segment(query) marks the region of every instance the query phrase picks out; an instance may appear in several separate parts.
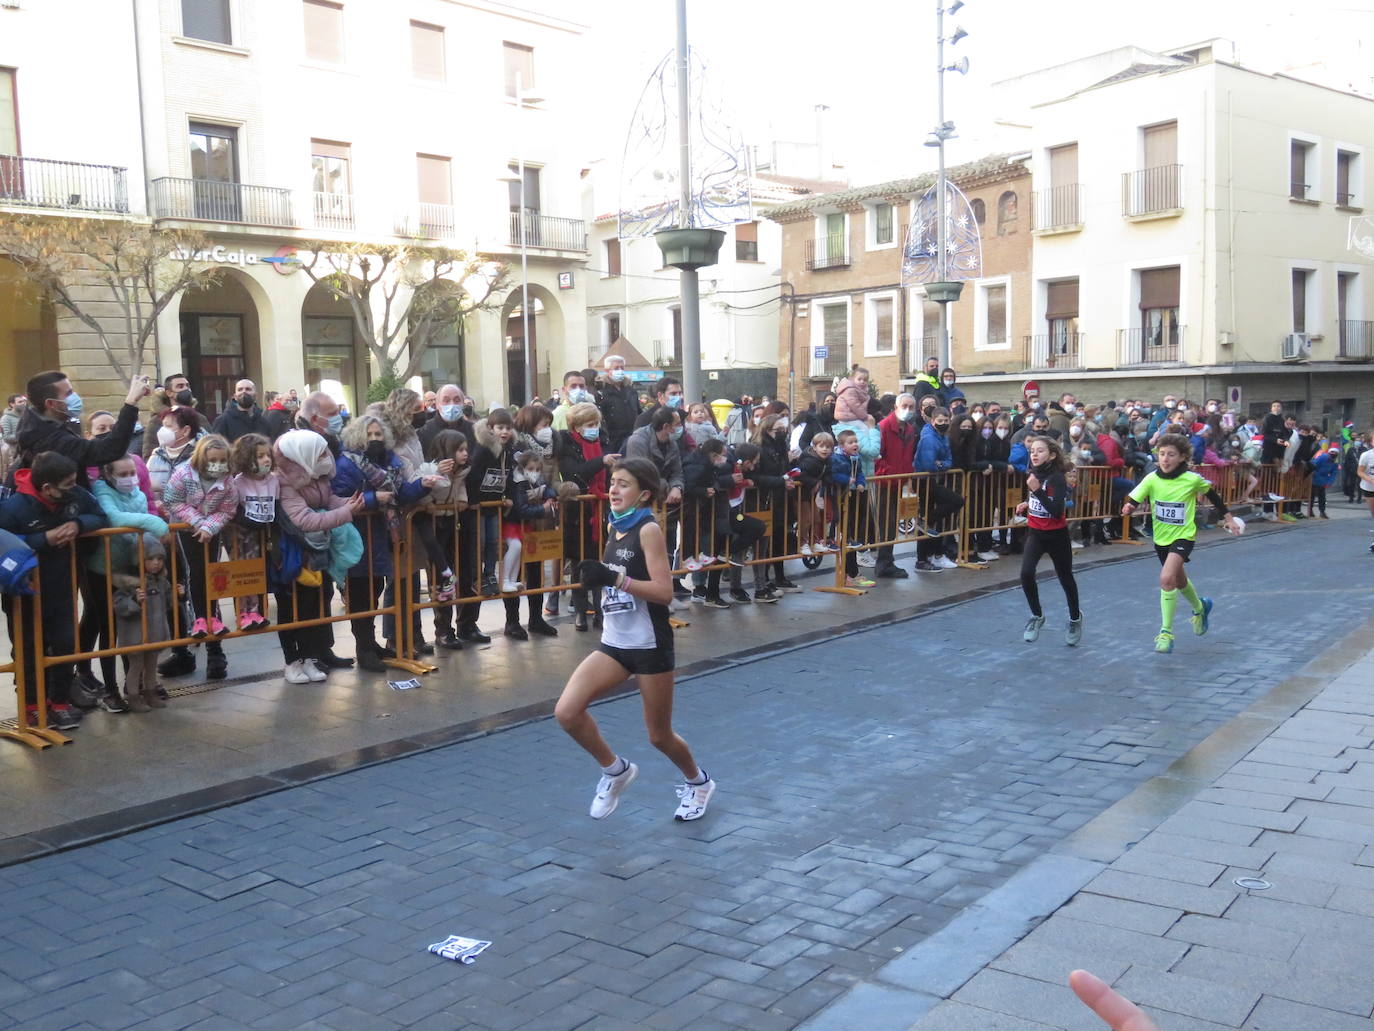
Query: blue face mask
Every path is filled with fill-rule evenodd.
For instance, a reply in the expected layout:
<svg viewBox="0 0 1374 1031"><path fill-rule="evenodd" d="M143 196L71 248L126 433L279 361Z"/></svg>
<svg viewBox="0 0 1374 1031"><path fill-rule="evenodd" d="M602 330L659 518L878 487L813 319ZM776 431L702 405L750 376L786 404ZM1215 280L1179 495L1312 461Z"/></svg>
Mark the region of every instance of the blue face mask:
<svg viewBox="0 0 1374 1031"><path fill-rule="evenodd" d="M576 404L586 402L590 400L590 394L583 388L573 388L568 395L568 400L570 404Z"/></svg>
<svg viewBox="0 0 1374 1031"><path fill-rule="evenodd" d="M672 431L672 439L677 440L681 438L683 434L683 428L679 426L680 427L675 427Z"/></svg>
<svg viewBox="0 0 1374 1031"><path fill-rule="evenodd" d="M666 399L666 407L673 409L677 409L681 408L684 399L683 395L668 395Z"/></svg>
<svg viewBox="0 0 1374 1031"><path fill-rule="evenodd" d="M84 411L84 401L76 391L74 389L66 398L67 409L69 417L75 419L79 419Z"/></svg>
<svg viewBox="0 0 1374 1031"><path fill-rule="evenodd" d="M451 423L459 421L463 413L462 406L458 404L447 404L440 407L440 414L442 419L447 422Z"/></svg>
<svg viewBox="0 0 1374 1031"><path fill-rule="evenodd" d="M610 377L613 381L618 383L624 381L627 375L624 369L618 368L611 370Z"/></svg>
<svg viewBox="0 0 1374 1031"><path fill-rule="evenodd" d="M581 435L585 440L594 441L598 439L600 432L600 425L587 427L580 431Z"/></svg>
<svg viewBox="0 0 1374 1031"><path fill-rule="evenodd" d="M345 423L342 413L337 413L327 419L327 427L330 433L336 436L343 430Z"/></svg>

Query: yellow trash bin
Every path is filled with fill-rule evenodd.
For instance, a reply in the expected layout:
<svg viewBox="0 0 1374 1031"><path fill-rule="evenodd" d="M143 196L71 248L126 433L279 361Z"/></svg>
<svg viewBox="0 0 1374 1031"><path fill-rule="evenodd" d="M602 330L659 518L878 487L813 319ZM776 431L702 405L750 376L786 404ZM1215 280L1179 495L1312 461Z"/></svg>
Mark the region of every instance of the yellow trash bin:
<svg viewBox="0 0 1374 1031"><path fill-rule="evenodd" d="M736 405L733 401L726 399L717 399L709 403L715 417L717 425L723 429L727 418L730 412Z"/></svg>

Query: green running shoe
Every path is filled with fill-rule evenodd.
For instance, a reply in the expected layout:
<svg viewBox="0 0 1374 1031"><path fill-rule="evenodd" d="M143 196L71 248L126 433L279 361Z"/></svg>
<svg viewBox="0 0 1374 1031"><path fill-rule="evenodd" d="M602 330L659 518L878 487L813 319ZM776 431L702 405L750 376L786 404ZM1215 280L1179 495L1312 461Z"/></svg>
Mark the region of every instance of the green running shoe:
<svg viewBox="0 0 1374 1031"><path fill-rule="evenodd" d="M1158 653L1169 653L1173 651L1174 643L1174 637L1171 631L1162 630L1155 639L1155 651Z"/></svg>
<svg viewBox="0 0 1374 1031"><path fill-rule="evenodd" d="M1209 628L1209 617L1213 607L1213 600L1202 596L1201 601L1202 605L1201 609L1192 613L1191 620L1194 633L1198 636L1205 635Z"/></svg>

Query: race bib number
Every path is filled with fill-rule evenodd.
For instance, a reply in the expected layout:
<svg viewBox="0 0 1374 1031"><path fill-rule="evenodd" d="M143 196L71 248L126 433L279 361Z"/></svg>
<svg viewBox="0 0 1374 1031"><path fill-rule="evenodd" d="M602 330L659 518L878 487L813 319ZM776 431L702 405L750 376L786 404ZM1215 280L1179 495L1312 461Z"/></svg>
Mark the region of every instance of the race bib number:
<svg viewBox="0 0 1374 1031"><path fill-rule="evenodd" d="M503 469L494 467L486 470L480 488L485 492L504 492L506 484L507 472Z"/></svg>
<svg viewBox="0 0 1374 1031"><path fill-rule="evenodd" d="M271 495L260 497L249 497L244 500L244 514L248 520L260 523L272 523L274 519L274 499Z"/></svg>
<svg viewBox="0 0 1374 1031"><path fill-rule="evenodd" d="M603 588L602 610L604 614L632 612L636 607L636 600L633 595L610 586Z"/></svg>
<svg viewBox="0 0 1374 1031"><path fill-rule="evenodd" d="M1030 514L1040 518L1049 519L1051 515L1034 493L1028 496L1028 510Z"/></svg>
<svg viewBox="0 0 1374 1031"><path fill-rule="evenodd" d="M1154 504L1154 519L1169 525L1181 526L1185 525L1187 506L1185 502L1162 501L1156 500Z"/></svg>

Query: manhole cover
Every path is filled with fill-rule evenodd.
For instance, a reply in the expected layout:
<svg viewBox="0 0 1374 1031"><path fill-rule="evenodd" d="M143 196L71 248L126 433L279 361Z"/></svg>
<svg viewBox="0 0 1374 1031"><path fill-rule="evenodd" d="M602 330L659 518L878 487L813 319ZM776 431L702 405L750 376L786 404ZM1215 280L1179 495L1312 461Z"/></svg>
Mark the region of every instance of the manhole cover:
<svg viewBox="0 0 1374 1031"><path fill-rule="evenodd" d="M1237 886L1247 890L1265 890L1272 887L1271 883L1263 879L1255 877L1237 877L1232 882Z"/></svg>

